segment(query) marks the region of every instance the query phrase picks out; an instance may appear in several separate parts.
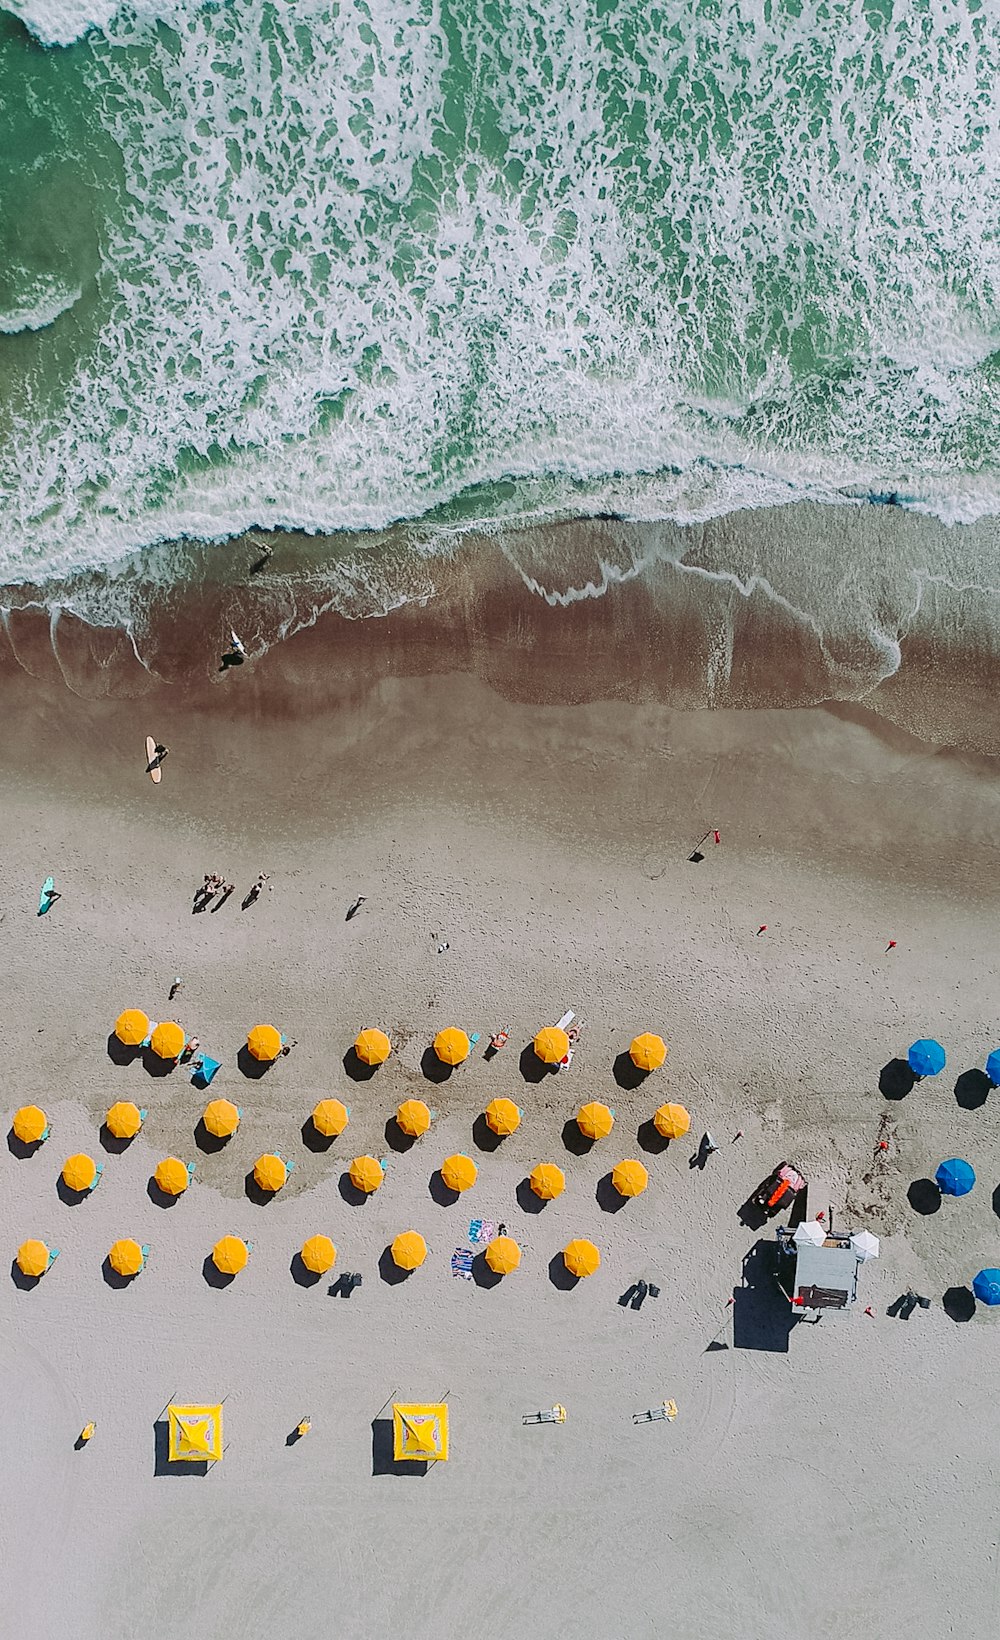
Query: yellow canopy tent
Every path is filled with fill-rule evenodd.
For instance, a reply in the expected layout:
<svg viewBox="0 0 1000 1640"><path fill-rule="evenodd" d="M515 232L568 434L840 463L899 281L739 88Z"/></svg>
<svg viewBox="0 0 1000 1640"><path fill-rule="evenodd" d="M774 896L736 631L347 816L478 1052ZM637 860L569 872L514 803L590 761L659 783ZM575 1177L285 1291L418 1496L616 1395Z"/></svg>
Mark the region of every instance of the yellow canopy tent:
<svg viewBox="0 0 1000 1640"><path fill-rule="evenodd" d="M658 1108L654 1116L654 1124L660 1135L668 1139L680 1138L690 1130L691 1118L686 1108L679 1104L667 1103Z"/></svg>
<svg viewBox="0 0 1000 1640"><path fill-rule="evenodd" d="M313 1273L323 1274L331 1269L336 1259L336 1249L331 1239L324 1234L316 1234L306 1240L301 1250L302 1263Z"/></svg>
<svg viewBox="0 0 1000 1640"><path fill-rule="evenodd" d="M237 1106L226 1099L219 1098L209 1102L204 1111L202 1119L207 1132L216 1137L224 1138L232 1135L239 1126L240 1112Z"/></svg>
<svg viewBox="0 0 1000 1640"><path fill-rule="evenodd" d="M355 1051L359 1059L369 1065L377 1065L383 1063L391 1054L391 1045L389 1037L378 1028L364 1028L355 1040Z"/></svg>
<svg viewBox="0 0 1000 1640"><path fill-rule="evenodd" d="M275 1060L281 1052L282 1042L280 1032L273 1025L261 1024L250 1029L247 1039L247 1046L250 1053L257 1061L268 1062Z"/></svg>
<svg viewBox="0 0 1000 1640"><path fill-rule="evenodd" d="M427 1254L427 1247L424 1237L416 1231L408 1230L396 1236L391 1244L391 1254L395 1263L400 1269L411 1271L423 1264Z"/></svg>
<svg viewBox="0 0 1000 1640"><path fill-rule="evenodd" d="M48 1126L48 1119L45 1112L37 1105L27 1105L19 1109L14 1115L12 1125L15 1136L22 1144L29 1145L40 1142Z"/></svg>
<svg viewBox="0 0 1000 1640"><path fill-rule="evenodd" d="M553 1200L565 1190L565 1174L555 1163L540 1163L534 1168L529 1177L530 1186L534 1194L542 1200Z"/></svg>
<svg viewBox="0 0 1000 1640"><path fill-rule="evenodd" d="M174 1196L181 1194L188 1188L189 1174L186 1165L177 1157L169 1157L162 1160L157 1164L154 1174L155 1183L163 1194Z"/></svg>
<svg viewBox="0 0 1000 1640"><path fill-rule="evenodd" d="M448 1461L448 1408L446 1403L428 1404L409 1404L393 1403L394 1461Z"/></svg>
<svg viewBox="0 0 1000 1640"><path fill-rule="evenodd" d="M318 1102L312 1113L312 1122L318 1133L326 1137L334 1137L342 1133L348 1124L350 1113L347 1107L337 1098L327 1098Z"/></svg>
<svg viewBox="0 0 1000 1640"><path fill-rule="evenodd" d="M139 1046L149 1033L150 1021L146 1014L139 1009L131 1008L125 1010L119 1015L115 1025L115 1034L122 1044L128 1046Z"/></svg>
<svg viewBox="0 0 1000 1640"><path fill-rule="evenodd" d="M456 1027L448 1027L438 1032L433 1043L435 1053L442 1063L452 1066L459 1064L467 1058L470 1051L470 1041L466 1032Z"/></svg>
<svg viewBox="0 0 1000 1640"><path fill-rule="evenodd" d="M446 1186L454 1192L461 1193L474 1185L478 1176L478 1170L474 1161L466 1155L458 1153L446 1158L441 1167L441 1176Z"/></svg>
<svg viewBox="0 0 1000 1640"><path fill-rule="evenodd" d="M627 1198L634 1197L644 1192L647 1187L649 1177L647 1169L640 1161L633 1159L626 1159L615 1166L612 1172L612 1182L616 1191L622 1196Z"/></svg>
<svg viewBox="0 0 1000 1640"><path fill-rule="evenodd" d="M490 1269L495 1273L505 1275L517 1269L521 1261L521 1250L518 1244L513 1238L506 1236L497 1236L485 1248L485 1259Z"/></svg>
<svg viewBox="0 0 1000 1640"><path fill-rule="evenodd" d="M248 1262L249 1249L245 1241L231 1235L225 1235L214 1245L212 1256L215 1266L221 1273L233 1275L243 1270Z"/></svg>
<svg viewBox="0 0 1000 1640"><path fill-rule="evenodd" d="M21 1244L16 1255L18 1267L25 1276L38 1279L48 1269L50 1260L49 1248L42 1240L30 1239Z"/></svg>
<svg viewBox="0 0 1000 1640"><path fill-rule="evenodd" d="M84 1153L78 1153L67 1159L62 1170L62 1178L68 1189L75 1192L89 1191L95 1183L98 1176L97 1168L92 1158Z"/></svg>
<svg viewBox="0 0 1000 1640"><path fill-rule="evenodd" d="M177 1022L167 1021L157 1025L150 1038L150 1047L157 1056L166 1060L177 1060L184 1049L185 1041L185 1032Z"/></svg>
<svg viewBox="0 0 1000 1640"><path fill-rule="evenodd" d="M668 1050L661 1037L653 1033L644 1032L634 1038L629 1049L630 1057L638 1069L649 1072L661 1067L666 1059Z"/></svg>
<svg viewBox="0 0 1000 1640"><path fill-rule="evenodd" d="M413 1137L418 1137L428 1131L431 1124L431 1113L425 1102L416 1098L408 1098L398 1106L396 1116L397 1125L404 1134Z"/></svg>
<svg viewBox="0 0 1000 1640"><path fill-rule="evenodd" d="M534 1038L534 1052L546 1064L558 1064L565 1058L570 1046L568 1034L560 1027L546 1027L539 1031Z"/></svg>
<svg viewBox="0 0 1000 1640"><path fill-rule="evenodd" d="M587 1239L574 1239L565 1247L563 1256L566 1268L574 1276L585 1277L594 1273L600 1265L601 1257L598 1248Z"/></svg>
<svg viewBox="0 0 1000 1640"><path fill-rule="evenodd" d="M105 1120L108 1130L115 1138L130 1139L138 1133L142 1124L142 1113L134 1103L125 1101L118 1101L108 1109Z"/></svg>
<svg viewBox="0 0 1000 1640"><path fill-rule="evenodd" d="M487 1124L494 1133L500 1136L508 1136L514 1133L520 1124L522 1111L511 1099L499 1097L492 1100L485 1109L485 1117Z"/></svg>
<svg viewBox="0 0 1000 1640"><path fill-rule="evenodd" d="M254 1164L254 1181L261 1190L271 1193L279 1191L285 1184L288 1171L286 1163L278 1154L267 1153L260 1156Z"/></svg>
<svg viewBox="0 0 1000 1640"><path fill-rule="evenodd" d="M220 1460L223 1454L223 1421L221 1405L168 1405L168 1462L212 1462Z"/></svg>
<svg viewBox="0 0 1000 1640"><path fill-rule="evenodd" d="M351 1183L359 1190L367 1194L372 1193L380 1187L384 1179L384 1174L381 1163L375 1158L369 1155L364 1155L355 1158L351 1163L348 1171Z"/></svg>
<svg viewBox="0 0 1000 1640"><path fill-rule="evenodd" d="M592 1101L583 1105L578 1112L576 1118L579 1129L585 1137L595 1140L606 1137L611 1133L614 1123L614 1112L602 1102Z"/></svg>

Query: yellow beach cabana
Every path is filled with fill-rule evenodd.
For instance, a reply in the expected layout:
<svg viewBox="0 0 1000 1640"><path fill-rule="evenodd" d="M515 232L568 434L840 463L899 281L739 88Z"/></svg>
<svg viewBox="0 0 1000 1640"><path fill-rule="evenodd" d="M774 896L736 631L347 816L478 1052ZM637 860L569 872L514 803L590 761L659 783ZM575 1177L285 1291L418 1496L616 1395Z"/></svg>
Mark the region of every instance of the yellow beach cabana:
<svg viewBox="0 0 1000 1640"><path fill-rule="evenodd" d="M116 1021L114 1033L120 1042L126 1046L139 1046L145 1041L150 1029L150 1019L141 1009L131 1008L123 1011Z"/></svg>
<svg viewBox="0 0 1000 1640"><path fill-rule="evenodd" d="M223 1456L223 1427L222 1404L212 1405L168 1405L168 1462L216 1462Z"/></svg>
<svg viewBox="0 0 1000 1640"><path fill-rule="evenodd" d="M629 1054L636 1068L648 1073L661 1067L667 1057L668 1049L660 1036L650 1032L644 1032L634 1038L630 1045Z"/></svg>
<svg viewBox="0 0 1000 1640"><path fill-rule="evenodd" d="M392 1403L394 1461L448 1461L448 1408L446 1403L428 1404L412 1404Z"/></svg>
<svg viewBox="0 0 1000 1640"><path fill-rule="evenodd" d="M391 1054L391 1045L389 1037L379 1028L364 1028L355 1040L354 1048L358 1057L362 1062L371 1066L376 1066L384 1062Z"/></svg>

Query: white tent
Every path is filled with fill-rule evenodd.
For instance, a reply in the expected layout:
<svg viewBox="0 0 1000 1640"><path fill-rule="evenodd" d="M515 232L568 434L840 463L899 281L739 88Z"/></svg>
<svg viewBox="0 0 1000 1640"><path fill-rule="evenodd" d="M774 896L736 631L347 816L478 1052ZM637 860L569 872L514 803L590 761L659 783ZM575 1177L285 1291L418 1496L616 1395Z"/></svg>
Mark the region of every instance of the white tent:
<svg viewBox="0 0 1000 1640"><path fill-rule="evenodd" d="M826 1240L827 1234L826 1229L817 1221L803 1221L795 1230L793 1240L798 1245L822 1246Z"/></svg>
<svg viewBox="0 0 1000 1640"><path fill-rule="evenodd" d="M878 1257L880 1250L879 1238L867 1231L863 1231L851 1235L850 1244L860 1261L864 1262Z"/></svg>

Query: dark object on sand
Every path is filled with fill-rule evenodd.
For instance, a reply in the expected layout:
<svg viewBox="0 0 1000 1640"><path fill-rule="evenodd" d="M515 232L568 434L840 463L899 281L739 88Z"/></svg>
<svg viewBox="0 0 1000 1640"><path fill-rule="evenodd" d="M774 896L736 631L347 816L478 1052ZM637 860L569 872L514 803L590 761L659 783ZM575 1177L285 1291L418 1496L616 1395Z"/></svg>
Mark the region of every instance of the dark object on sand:
<svg viewBox="0 0 1000 1640"><path fill-rule="evenodd" d="M361 895L357 897L353 903L349 908L346 914L345 920L350 921L356 914L362 905L366 900L366 896Z"/></svg>
<svg viewBox="0 0 1000 1640"><path fill-rule="evenodd" d="M783 1161L762 1183L749 1198L751 1203L758 1208L768 1217L791 1206L796 1196L806 1188L806 1182L801 1173L790 1164Z"/></svg>

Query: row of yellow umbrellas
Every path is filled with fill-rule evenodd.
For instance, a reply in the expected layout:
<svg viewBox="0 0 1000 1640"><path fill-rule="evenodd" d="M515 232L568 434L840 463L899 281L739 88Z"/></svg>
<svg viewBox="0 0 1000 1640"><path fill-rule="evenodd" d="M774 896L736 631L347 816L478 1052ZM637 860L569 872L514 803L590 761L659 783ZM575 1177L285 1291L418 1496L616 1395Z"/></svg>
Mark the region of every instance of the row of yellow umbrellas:
<svg viewBox="0 0 1000 1640"><path fill-rule="evenodd" d="M122 1045L138 1047L149 1038L149 1045L154 1054L167 1060L176 1060L183 1051L186 1040L184 1029L175 1021L159 1022L151 1032L151 1021L141 1009L129 1008L121 1013L115 1023L115 1034ZM282 1041L280 1032L271 1024L255 1025L248 1033L247 1046L253 1056L263 1062L273 1061L281 1053Z"/></svg>

